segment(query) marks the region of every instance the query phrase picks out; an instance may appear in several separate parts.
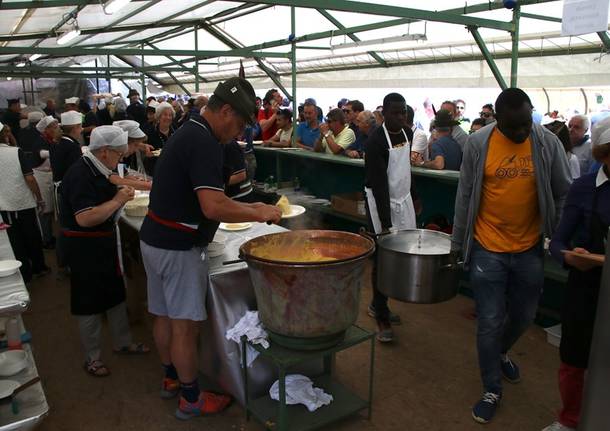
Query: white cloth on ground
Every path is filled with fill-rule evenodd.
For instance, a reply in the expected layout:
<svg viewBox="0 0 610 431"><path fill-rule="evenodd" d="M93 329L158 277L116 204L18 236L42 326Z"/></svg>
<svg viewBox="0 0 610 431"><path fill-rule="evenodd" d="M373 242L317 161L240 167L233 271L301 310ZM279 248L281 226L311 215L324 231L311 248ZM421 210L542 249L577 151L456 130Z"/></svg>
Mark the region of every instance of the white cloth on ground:
<svg viewBox="0 0 610 431"><path fill-rule="evenodd" d="M322 388L314 388L312 380L305 376L297 374L290 374L285 377L286 405L304 404L311 413L324 405L330 404L333 400L333 396L324 392ZM279 380L275 380L269 391L271 399L275 400L279 400Z"/></svg>

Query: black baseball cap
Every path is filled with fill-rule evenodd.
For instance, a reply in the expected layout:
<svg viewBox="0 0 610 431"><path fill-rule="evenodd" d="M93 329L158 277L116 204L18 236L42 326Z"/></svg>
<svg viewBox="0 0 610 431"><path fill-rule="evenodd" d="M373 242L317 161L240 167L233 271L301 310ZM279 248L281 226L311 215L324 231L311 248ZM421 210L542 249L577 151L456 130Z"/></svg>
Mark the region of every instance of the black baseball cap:
<svg viewBox="0 0 610 431"><path fill-rule="evenodd" d="M453 119L451 114L448 110L442 109L436 112L435 119L435 127L452 127L461 124Z"/></svg>
<svg viewBox="0 0 610 431"><path fill-rule="evenodd" d="M220 99L231 106L240 116L244 118L248 125L254 124L255 120L253 114L256 107L256 96L252 85L245 79L237 77L232 77L223 82L219 83L213 94Z"/></svg>

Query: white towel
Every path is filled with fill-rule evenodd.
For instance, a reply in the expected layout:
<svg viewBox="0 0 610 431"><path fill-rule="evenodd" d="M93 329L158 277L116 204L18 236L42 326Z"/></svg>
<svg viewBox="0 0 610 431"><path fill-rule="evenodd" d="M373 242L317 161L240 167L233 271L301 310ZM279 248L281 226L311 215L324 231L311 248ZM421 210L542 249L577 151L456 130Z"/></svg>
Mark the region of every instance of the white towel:
<svg viewBox="0 0 610 431"><path fill-rule="evenodd" d="M227 340L232 340L237 343L240 344L242 336L246 336L247 340L253 344L260 344L266 349L269 347L268 336L259 319L257 311L247 311L245 315L239 320L235 326L227 331L225 336ZM255 359L256 359L259 353L248 344L246 353L247 359L247 366L250 367Z"/></svg>
<svg viewBox="0 0 610 431"><path fill-rule="evenodd" d="M324 405L330 404L333 400L333 396L324 392L322 389L313 387L313 382L308 377L297 374L293 374L285 376L286 402L287 405L300 404L304 404L311 413ZM279 380L276 380L269 390L270 397L275 400L279 400Z"/></svg>

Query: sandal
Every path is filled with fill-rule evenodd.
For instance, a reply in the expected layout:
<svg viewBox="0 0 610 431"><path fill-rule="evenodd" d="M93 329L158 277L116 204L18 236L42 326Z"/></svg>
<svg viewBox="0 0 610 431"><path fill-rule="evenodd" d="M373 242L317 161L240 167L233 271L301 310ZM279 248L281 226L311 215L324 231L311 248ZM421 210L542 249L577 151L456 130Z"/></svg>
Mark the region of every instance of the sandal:
<svg viewBox="0 0 610 431"><path fill-rule="evenodd" d="M87 361L84 365L84 368L87 373L95 377L105 377L110 375L110 371L101 360L95 360L91 361Z"/></svg>
<svg viewBox="0 0 610 431"><path fill-rule="evenodd" d="M123 346L122 348L113 350L115 354L136 355L146 354L150 352L150 348L143 343L134 343L128 346Z"/></svg>

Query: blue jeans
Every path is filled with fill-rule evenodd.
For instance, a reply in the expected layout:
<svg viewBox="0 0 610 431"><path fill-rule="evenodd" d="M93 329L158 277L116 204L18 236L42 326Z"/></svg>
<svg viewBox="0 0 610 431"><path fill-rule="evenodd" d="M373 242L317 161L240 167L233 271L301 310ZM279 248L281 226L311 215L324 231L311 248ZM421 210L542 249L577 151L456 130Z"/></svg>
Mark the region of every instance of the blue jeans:
<svg viewBox="0 0 610 431"><path fill-rule="evenodd" d="M527 251L516 253L499 253L487 251L475 240L470 263L470 282L474 293L477 317L477 344L480 372L485 392L502 393L501 355L507 352L531 324L535 317L544 282L542 242Z"/></svg>

